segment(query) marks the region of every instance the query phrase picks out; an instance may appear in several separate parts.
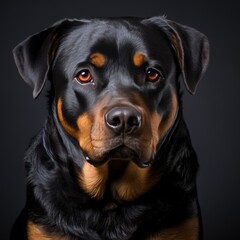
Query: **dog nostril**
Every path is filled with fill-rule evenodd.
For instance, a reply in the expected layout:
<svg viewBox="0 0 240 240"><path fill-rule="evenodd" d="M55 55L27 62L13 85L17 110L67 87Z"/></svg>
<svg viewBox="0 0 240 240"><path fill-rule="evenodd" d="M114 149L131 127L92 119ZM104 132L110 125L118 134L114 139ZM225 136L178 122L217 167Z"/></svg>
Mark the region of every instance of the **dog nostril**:
<svg viewBox="0 0 240 240"><path fill-rule="evenodd" d="M121 118L121 114L117 111L110 111L110 112L106 114L105 119L106 124L107 122L107 126L113 129L116 129L117 130L122 128L123 120Z"/></svg>
<svg viewBox="0 0 240 240"><path fill-rule="evenodd" d="M136 116L133 116L129 117L129 118L127 122L128 127L129 126L134 126L132 127L136 126L139 126L140 124L140 118Z"/></svg>
<svg viewBox="0 0 240 240"><path fill-rule="evenodd" d="M141 115L138 111L133 108L127 107L115 107L110 110L110 111L106 113L105 118L106 125L112 130L116 133L118 133L118 134L122 132L129 134L130 134L134 132L140 127L141 123Z"/></svg>
<svg viewBox="0 0 240 240"><path fill-rule="evenodd" d="M119 117L116 117L112 118L110 125L111 124L113 126L120 126L121 125L121 121Z"/></svg>

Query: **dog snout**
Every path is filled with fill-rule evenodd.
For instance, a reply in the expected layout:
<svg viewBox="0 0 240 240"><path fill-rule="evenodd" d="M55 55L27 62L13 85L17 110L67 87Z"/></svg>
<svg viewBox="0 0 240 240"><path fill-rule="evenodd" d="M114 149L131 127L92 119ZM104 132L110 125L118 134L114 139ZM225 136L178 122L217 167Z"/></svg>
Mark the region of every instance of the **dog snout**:
<svg viewBox="0 0 240 240"><path fill-rule="evenodd" d="M108 111L105 115L105 122L108 128L110 129L117 134L121 134L122 133L130 135L136 132L141 126L142 117L140 112L139 112L135 109L131 107L127 107L123 106L124 107L114 107Z"/></svg>

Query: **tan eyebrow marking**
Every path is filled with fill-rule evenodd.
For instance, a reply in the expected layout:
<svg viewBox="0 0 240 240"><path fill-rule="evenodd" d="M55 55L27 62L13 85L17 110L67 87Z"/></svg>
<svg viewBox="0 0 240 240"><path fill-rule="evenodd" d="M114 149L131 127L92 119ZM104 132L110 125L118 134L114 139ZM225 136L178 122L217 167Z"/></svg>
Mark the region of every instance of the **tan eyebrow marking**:
<svg viewBox="0 0 240 240"><path fill-rule="evenodd" d="M106 63L106 58L102 53L96 52L98 53L93 53L90 57L90 62L97 67L103 67Z"/></svg>
<svg viewBox="0 0 240 240"><path fill-rule="evenodd" d="M140 52L136 52L133 57L133 62L136 67L140 67L147 61L147 57L144 53Z"/></svg>

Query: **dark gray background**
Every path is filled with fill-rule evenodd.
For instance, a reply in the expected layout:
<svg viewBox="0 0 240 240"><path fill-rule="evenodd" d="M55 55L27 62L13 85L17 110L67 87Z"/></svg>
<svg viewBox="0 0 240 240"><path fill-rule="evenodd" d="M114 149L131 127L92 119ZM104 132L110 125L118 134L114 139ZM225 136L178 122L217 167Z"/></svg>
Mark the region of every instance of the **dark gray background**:
<svg viewBox="0 0 240 240"><path fill-rule="evenodd" d="M209 68L194 97L185 92L183 100L185 116L191 135L193 144L199 156L200 170L198 177L198 187L203 216L206 240L239 239L240 231L240 190L240 159L239 155L240 149L239 139L240 129L240 81L239 77L240 63L240 48L239 7L236 0L224 2L218 1L159 1L148 0L142 1L116 1L112 0L104 1L97 0L73 1L54 0L44 1L9 1L5 2L1 1L1 15L0 53L1 59L0 70L0 162L0 202L0 240L8 239L8 234L12 223L24 204L25 198L25 178L23 162L23 155L30 139L41 127L46 116L46 102L44 94L34 102L30 88L26 86L18 74L12 58L11 50L18 43L31 34L39 31L56 21L63 18L82 18L102 16L149 16L166 14L168 18L196 28L205 33L209 38L211 45L211 55Z"/></svg>

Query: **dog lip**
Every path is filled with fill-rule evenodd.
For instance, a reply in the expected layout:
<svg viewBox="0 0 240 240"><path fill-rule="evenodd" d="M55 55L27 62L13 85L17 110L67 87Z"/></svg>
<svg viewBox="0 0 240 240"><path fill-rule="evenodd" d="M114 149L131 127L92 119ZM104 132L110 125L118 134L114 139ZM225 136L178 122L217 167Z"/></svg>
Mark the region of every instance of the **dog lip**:
<svg viewBox="0 0 240 240"><path fill-rule="evenodd" d="M108 160L132 160L136 158L138 158L138 156L136 152L132 149L124 145L121 146L116 148L110 151L107 155Z"/></svg>
<svg viewBox="0 0 240 240"><path fill-rule="evenodd" d="M105 154L104 155L104 156L99 159L93 159L89 157L89 156L85 154L85 158L87 162L88 162L96 167L100 166L106 163L106 162L125 161L131 161L135 163L138 167L142 168L146 168L150 166L153 161L153 159L151 159L147 161L142 161L136 151L124 145L121 145L111 150Z"/></svg>

